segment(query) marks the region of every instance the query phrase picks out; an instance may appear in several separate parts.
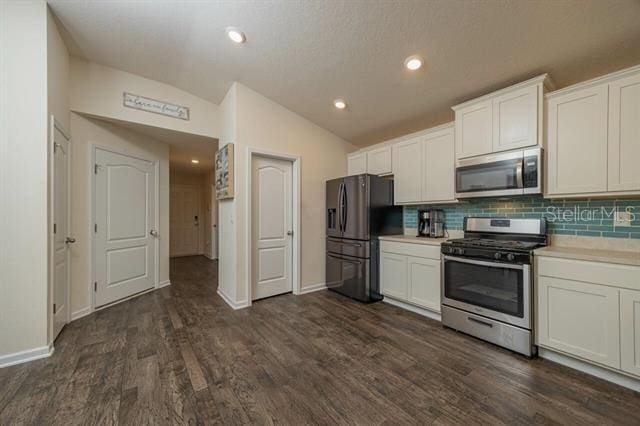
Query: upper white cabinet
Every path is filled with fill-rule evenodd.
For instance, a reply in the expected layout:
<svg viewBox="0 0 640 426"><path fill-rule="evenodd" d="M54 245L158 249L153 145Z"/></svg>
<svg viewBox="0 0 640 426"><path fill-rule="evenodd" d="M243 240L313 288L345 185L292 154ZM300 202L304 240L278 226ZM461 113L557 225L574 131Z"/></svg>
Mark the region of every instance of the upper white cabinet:
<svg viewBox="0 0 640 426"><path fill-rule="evenodd" d="M357 152L357 153L348 155L347 158L348 174L349 176L367 173L367 157L366 153Z"/></svg>
<svg viewBox="0 0 640 426"><path fill-rule="evenodd" d="M454 178L454 130L451 124L434 129L422 135L393 145L394 175L394 196L396 204L453 202L455 198Z"/></svg>
<svg viewBox="0 0 640 426"><path fill-rule="evenodd" d="M453 107L455 114L455 147L456 159L460 159L531 146L542 146L543 96L545 92L551 85L549 78L546 74Z"/></svg>
<svg viewBox="0 0 640 426"><path fill-rule="evenodd" d="M416 137L393 145L394 177L394 201L397 203L415 203L421 201L422 189L422 178L423 160L422 155L423 137Z"/></svg>
<svg viewBox="0 0 640 426"><path fill-rule="evenodd" d="M450 126L449 128L426 135L423 144L422 194L421 200L427 202L450 201L454 199L455 195L455 186L454 129Z"/></svg>
<svg viewBox="0 0 640 426"><path fill-rule="evenodd" d="M456 142L456 154L457 158L463 158L486 154L492 152L492 104L491 100L487 100L462 107L455 112Z"/></svg>
<svg viewBox="0 0 640 426"><path fill-rule="evenodd" d="M608 150L608 191L640 191L640 71L634 75L609 83L609 127Z"/></svg>
<svg viewBox="0 0 640 426"><path fill-rule="evenodd" d="M377 175L386 175L392 173L392 146L383 146L366 152L367 158L367 173Z"/></svg>
<svg viewBox="0 0 640 426"><path fill-rule="evenodd" d="M548 122L547 177L547 194L589 193L607 191L607 111L608 107L607 94L607 85L587 88L549 99L547 105Z"/></svg>
<svg viewBox="0 0 640 426"><path fill-rule="evenodd" d="M640 192L640 168L637 163L640 156L640 67L634 67L548 94L546 102L547 106L547 196L596 196L627 195Z"/></svg>

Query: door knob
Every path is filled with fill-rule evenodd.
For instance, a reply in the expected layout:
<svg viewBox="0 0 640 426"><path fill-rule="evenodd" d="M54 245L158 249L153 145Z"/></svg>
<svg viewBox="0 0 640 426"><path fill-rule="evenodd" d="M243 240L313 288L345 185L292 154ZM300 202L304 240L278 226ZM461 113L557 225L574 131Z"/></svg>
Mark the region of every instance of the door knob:
<svg viewBox="0 0 640 426"><path fill-rule="evenodd" d="M154 229L151 229L149 232L150 235L156 237L158 236L158 232Z"/></svg>
<svg viewBox="0 0 640 426"><path fill-rule="evenodd" d="M76 239L71 237L66 237L65 242L65 244L71 244L76 242Z"/></svg>
<svg viewBox="0 0 640 426"><path fill-rule="evenodd" d="M287 235L289 236L293 236L294 232L292 230L288 230L290 231L287 231Z"/></svg>

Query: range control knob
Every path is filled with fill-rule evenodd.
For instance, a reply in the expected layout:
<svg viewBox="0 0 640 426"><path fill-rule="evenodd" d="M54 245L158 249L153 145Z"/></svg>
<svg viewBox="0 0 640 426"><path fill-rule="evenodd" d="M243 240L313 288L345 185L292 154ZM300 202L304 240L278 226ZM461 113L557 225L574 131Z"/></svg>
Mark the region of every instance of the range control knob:
<svg viewBox="0 0 640 426"><path fill-rule="evenodd" d="M459 255L463 255L464 254L464 250L462 248L459 248L455 249L455 254Z"/></svg>
<svg viewBox="0 0 640 426"><path fill-rule="evenodd" d="M507 256L507 260L510 261L514 261L515 259L515 255L511 253L510 252Z"/></svg>
<svg viewBox="0 0 640 426"><path fill-rule="evenodd" d="M502 258L502 254L500 252L496 252L494 255L494 257L496 260L500 260Z"/></svg>

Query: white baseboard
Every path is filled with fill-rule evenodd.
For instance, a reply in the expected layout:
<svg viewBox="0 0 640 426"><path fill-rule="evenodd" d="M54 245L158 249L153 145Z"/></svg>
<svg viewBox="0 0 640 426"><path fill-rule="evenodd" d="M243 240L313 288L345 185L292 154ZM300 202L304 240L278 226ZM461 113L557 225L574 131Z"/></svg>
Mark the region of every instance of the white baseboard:
<svg viewBox="0 0 640 426"><path fill-rule="evenodd" d="M217 293L232 309L236 310L246 308L250 306L250 303L247 301L235 302L230 299L220 288L218 288Z"/></svg>
<svg viewBox="0 0 640 426"><path fill-rule="evenodd" d="M171 285L171 284L170 280L164 280L166 281L159 282L157 288L162 288Z"/></svg>
<svg viewBox="0 0 640 426"><path fill-rule="evenodd" d="M206 257L211 260L217 260L218 258L213 256L209 254L202 254Z"/></svg>
<svg viewBox="0 0 640 426"><path fill-rule="evenodd" d="M312 285L301 288L299 293L297 294L300 295L306 294L310 293L327 289L325 282Z"/></svg>
<svg viewBox="0 0 640 426"><path fill-rule="evenodd" d="M414 305L395 299L385 296L383 302L402 308L415 313L429 318L437 321L441 321L441 316L439 313Z"/></svg>
<svg viewBox="0 0 640 426"><path fill-rule="evenodd" d="M640 393L640 380L628 376L575 358L545 348L539 347L538 352L539 357L543 358L594 376L633 390Z"/></svg>
<svg viewBox="0 0 640 426"><path fill-rule="evenodd" d="M45 346L28 350L0 356L0 368L8 367L10 366L45 358L50 356L53 354L54 350L53 344L49 344L48 346Z"/></svg>
<svg viewBox="0 0 640 426"><path fill-rule="evenodd" d="M71 313L71 321L74 321L81 318L86 316L92 313L92 310L90 306Z"/></svg>

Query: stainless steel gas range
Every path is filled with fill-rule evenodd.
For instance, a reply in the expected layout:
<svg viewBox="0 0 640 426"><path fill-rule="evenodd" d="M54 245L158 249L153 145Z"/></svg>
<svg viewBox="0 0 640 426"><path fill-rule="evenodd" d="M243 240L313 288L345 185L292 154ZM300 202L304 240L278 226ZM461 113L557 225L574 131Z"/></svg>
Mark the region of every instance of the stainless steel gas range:
<svg viewBox="0 0 640 426"><path fill-rule="evenodd" d="M534 249L547 244L546 221L542 219L511 219L466 217L464 221L464 238L451 240L442 244L442 325L455 329L528 356L536 356L537 350L533 342L533 282L532 253Z"/></svg>

